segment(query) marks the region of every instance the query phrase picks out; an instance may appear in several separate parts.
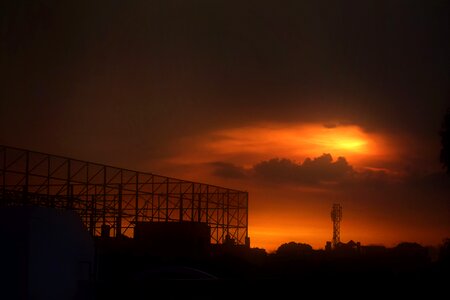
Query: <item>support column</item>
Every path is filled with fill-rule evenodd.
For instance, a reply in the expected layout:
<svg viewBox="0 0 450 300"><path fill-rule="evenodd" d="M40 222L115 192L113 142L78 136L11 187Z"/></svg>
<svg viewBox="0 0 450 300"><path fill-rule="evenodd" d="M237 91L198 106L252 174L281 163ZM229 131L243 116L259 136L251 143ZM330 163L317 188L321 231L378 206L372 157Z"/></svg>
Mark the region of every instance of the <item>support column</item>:
<svg viewBox="0 0 450 300"><path fill-rule="evenodd" d="M118 196L118 213L116 223L116 238L120 237L121 233L122 225L122 185L119 185Z"/></svg>
<svg viewBox="0 0 450 300"><path fill-rule="evenodd" d="M184 209L183 206L183 195L184 194L180 193L180 205L179 218L179 222L183 222Z"/></svg>
<svg viewBox="0 0 450 300"><path fill-rule="evenodd" d="M91 236L95 236L95 231L96 213L95 196L96 195L92 195L91 198L91 204L90 202L91 209L92 211L90 215L89 226L89 231L91 235Z"/></svg>
<svg viewBox="0 0 450 300"><path fill-rule="evenodd" d="M165 221L168 222L169 218L169 178L167 178L166 189L166 200L165 217Z"/></svg>
<svg viewBox="0 0 450 300"><path fill-rule="evenodd" d="M201 194L202 196L201 191L201 184L200 187L200 193L198 195L198 217L197 215L198 222L201 222Z"/></svg>
<svg viewBox="0 0 450 300"><path fill-rule="evenodd" d="M230 209L230 202L229 204L230 199L229 190L227 190L226 197L227 197L226 202L226 213L227 219L226 230L227 236L231 236L229 234L230 218L229 207Z"/></svg>
<svg viewBox="0 0 450 300"><path fill-rule="evenodd" d="M66 180L67 202L67 207L70 208L71 208L71 203L72 199L70 198L74 195L71 195L71 187L70 183L71 177L71 160L69 159L67 159L67 176Z"/></svg>
<svg viewBox="0 0 450 300"><path fill-rule="evenodd" d="M207 186L206 189L206 205L205 209L206 215L206 224L209 225L209 186Z"/></svg>
<svg viewBox="0 0 450 300"><path fill-rule="evenodd" d="M138 182L139 178L139 174L140 173L136 172L136 183L135 200L135 223L139 222L138 221L139 205L139 184Z"/></svg>
<svg viewBox="0 0 450 300"><path fill-rule="evenodd" d="M191 202L191 221L194 222L195 220L195 207L194 209L195 201L195 187L194 183L192 183L192 187Z"/></svg>

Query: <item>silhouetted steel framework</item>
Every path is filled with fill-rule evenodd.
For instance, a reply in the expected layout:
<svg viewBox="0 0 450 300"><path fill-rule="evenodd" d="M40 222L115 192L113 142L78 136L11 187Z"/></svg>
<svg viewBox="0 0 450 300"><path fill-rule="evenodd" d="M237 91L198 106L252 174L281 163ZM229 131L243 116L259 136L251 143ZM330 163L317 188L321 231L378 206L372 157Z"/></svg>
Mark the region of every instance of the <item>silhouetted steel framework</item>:
<svg viewBox="0 0 450 300"><path fill-rule="evenodd" d="M333 247L336 247L340 242L340 223L342 219L342 208L340 204L333 204L333 207L331 213L331 218L333 222L333 236L332 243Z"/></svg>
<svg viewBox="0 0 450 300"><path fill-rule="evenodd" d="M223 243L227 234L239 244L244 244L248 235L248 193L212 185L188 181L147 173L140 172L74 159L0 145L0 163L1 205L36 205L76 210L86 227L94 237L100 235L102 226L110 226L112 235L117 236L123 235L132 236L135 223L139 221L168 222L194 221L207 223L211 229L211 243Z"/></svg>

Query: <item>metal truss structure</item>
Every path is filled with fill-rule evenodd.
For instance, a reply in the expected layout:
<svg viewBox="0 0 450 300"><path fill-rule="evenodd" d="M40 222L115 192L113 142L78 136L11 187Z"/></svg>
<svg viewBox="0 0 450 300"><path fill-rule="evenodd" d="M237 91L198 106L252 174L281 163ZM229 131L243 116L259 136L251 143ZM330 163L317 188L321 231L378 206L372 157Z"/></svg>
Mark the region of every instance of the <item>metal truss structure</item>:
<svg viewBox="0 0 450 300"><path fill-rule="evenodd" d="M211 242L219 244L224 242L227 235L238 244L244 244L248 236L248 193L212 185L182 180L163 176L135 171L74 159L0 145L0 206L33 205L75 210L79 214L85 227L94 236L99 236L105 228L109 228L112 235L118 237L122 235L132 236L136 222L181 222L185 221L206 222L211 229Z"/></svg>
<svg viewBox="0 0 450 300"><path fill-rule="evenodd" d="M331 217L333 224L333 235L332 244L335 249L340 243L340 223L342 219L342 206L339 204L333 204L332 210L331 213Z"/></svg>

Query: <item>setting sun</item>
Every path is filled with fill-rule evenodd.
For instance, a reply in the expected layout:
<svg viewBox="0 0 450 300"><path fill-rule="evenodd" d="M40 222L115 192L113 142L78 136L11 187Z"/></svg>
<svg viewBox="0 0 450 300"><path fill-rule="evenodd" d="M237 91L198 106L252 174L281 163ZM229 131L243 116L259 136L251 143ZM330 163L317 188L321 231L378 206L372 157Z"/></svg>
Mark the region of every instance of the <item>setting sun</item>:
<svg viewBox="0 0 450 300"><path fill-rule="evenodd" d="M331 153L336 156L350 156L353 154L361 154L372 155L380 152L380 149L376 149L376 144L373 140L374 138L365 133L360 127L354 125L329 128L319 125L312 124L299 129L302 135L299 139L299 143L308 143L315 154L324 153Z"/></svg>
<svg viewBox="0 0 450 300"><path fill-rule="evenodd" d="M336 147L350 150L357 151L363 147L366 143L365 141L355 140L341 140L336 143Z"/></svg>
<svg viewBox="0 0 450 300"><path fill-rule="evenodd" d="M334 158L344 157L350 161L358 167L377 167L366 163L381 157L385 159L392 155L393 148L386 147L384 138L372 133L367 133L358 126L354 125L337 126L330 128L319 123L299 124L288 124L273 123L269 124L256 124L252 126L225 129L211 132L201 136L183 138L181 143L190 145L191 151L185 151L170 162L177 163L181 162L200 163L211 161L229 160L241 165L250 165L266 159L272 158L274 154L297 161L302 161L309 157L317 157L325 153L330 153Z"/></svg>

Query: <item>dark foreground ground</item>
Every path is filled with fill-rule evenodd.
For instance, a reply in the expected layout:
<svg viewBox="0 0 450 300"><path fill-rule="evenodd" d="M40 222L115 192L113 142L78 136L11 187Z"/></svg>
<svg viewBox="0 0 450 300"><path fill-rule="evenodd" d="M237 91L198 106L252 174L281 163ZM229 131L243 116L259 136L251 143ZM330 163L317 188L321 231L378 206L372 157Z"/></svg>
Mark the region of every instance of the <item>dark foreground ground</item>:
<svg viewBox="0 0 450 300"><path fill-rule="evenodd" d="M266 279L259 278L251 279L222 279L206 281L202 280L155 280L138 282L132 281L109 283L98 283L94 289L95 299L114 299L118 297L122 299L288 299L321 298L336 295L345 295L345 298L371 299L378 298L417 299L418 297L428 299L446 299L448 292L449 279L439 278L412 279L408 278L380 278L356 276L344 276L337 273L332 276L303 278Z"/></svg>
<svg viewBox="0 0 450 300"><path fill-rule="evenodd" d="M99 280L91 283L86 287L93 299L107 299L119 297L123 299L285 299L322 298L326 296L369 299L374 298L404 299L422 297L428 299L447 298L450 287L450 272L448 255L442 251L439 257L432 261L427 250L416 244L407 244L398 248L388 249L384 248L335 251L294 251L268 255L257 249L217 251L211 256L196 259L178 258L122 257L115 255L104 255L100 260Z"/></svg>

